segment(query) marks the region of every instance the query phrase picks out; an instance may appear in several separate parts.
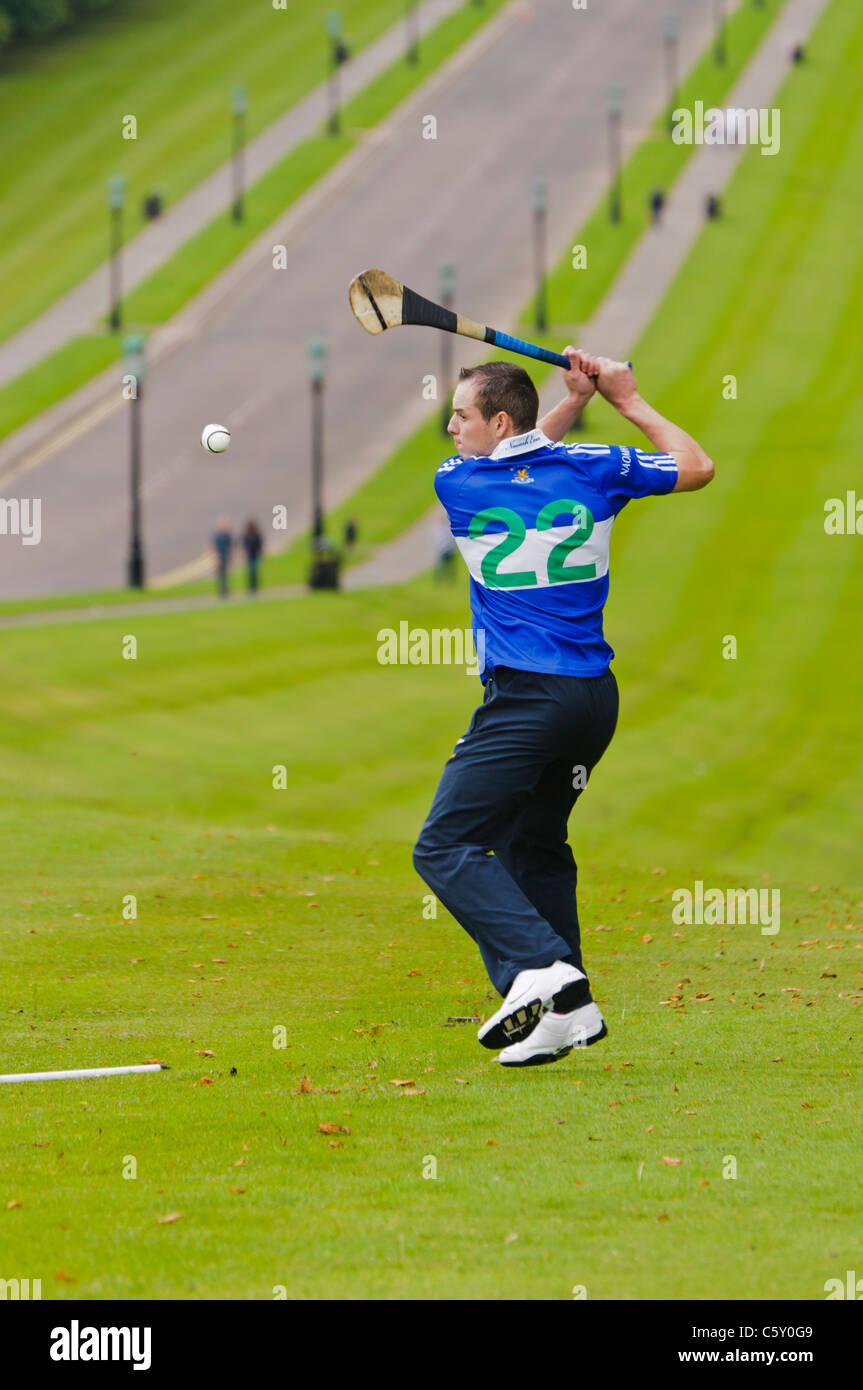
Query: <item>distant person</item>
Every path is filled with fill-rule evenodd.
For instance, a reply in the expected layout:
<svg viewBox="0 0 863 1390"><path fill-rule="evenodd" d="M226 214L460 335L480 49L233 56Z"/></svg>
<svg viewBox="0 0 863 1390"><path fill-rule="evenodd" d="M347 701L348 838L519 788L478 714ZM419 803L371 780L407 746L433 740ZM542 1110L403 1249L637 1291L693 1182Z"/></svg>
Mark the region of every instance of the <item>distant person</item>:
<svg viewBox="0 0 863 1390"><path fill-rule="evenodd" d="M358 525L355 519L350 518L345 522L344 531L344 542L345 548L349 550L355 545L358 538Z"/></svg>
<svg viewBox="0 0 863 1390"><path fill-rule="evenodd" d="M259 571L260 561L263 550L263 536L253 519L247 521L241 540L246 558L249 591L254 592L258 590Z"/></svg>
<svg viewBox="0 0 863 1390"><path fill-rule="evenodd" d="M717 220L721 215L721 206L719 198L716 194L710 193L706 199L705 210L706 216L708 220Z"/></svg>
<svg viewBox="0 0 863 1390"><path fill-rule="evenodd" d="M660 221L665 202L665 195L662 189L654 189L650 197L650 205L651 219L654 226L658 225Z"/></svg>
<svg viewBox="0 0 863 1390"><path fill-rule="evenodd" d="M799 64L803 62L805 58L805 50L802 44L797 43L792 51L792 60L795 64Z"/></svg>
<svg viewBox="0 0 863 1390"><path fill-rule="evenodd" d="M216 558L217 586L219 594L223 597L227 597L229 592L228 577L233 539L230 518L223 516L218 519L211 541Z"/></svg>

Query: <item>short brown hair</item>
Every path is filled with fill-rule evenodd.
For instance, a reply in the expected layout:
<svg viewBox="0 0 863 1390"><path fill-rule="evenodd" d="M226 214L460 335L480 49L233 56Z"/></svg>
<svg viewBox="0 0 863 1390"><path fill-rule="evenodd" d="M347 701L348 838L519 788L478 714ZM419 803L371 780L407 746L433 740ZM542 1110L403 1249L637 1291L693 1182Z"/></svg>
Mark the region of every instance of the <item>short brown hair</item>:
<svg viewBox="0 0 863 1390"><path fill-rule="evenodd" d="M489 421L495 413L504 412L509 415L517 432L524 433L536 426L539 407L539 395L528 372L519 366L501 361L494 361L473 367L463 367L459 374L459 380L477 379L476 404L485 420Z"/></svg>

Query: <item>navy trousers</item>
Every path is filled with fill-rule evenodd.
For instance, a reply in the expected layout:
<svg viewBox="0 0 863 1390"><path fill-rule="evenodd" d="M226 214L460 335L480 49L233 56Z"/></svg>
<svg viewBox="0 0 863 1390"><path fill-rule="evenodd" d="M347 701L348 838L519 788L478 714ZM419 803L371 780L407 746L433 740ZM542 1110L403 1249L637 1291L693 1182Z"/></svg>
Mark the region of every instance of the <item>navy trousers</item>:
<svg viewBox="0 0 863 1390"><path fill-rule="evenodd" d="M610 743L618 716L618 688L613 672L589 678L541 674L497 666L488 679L483 700L445 768L430 811L413 852L414 867L449 912L476 941L492 983L505 996L519 970L544 967L563 958L583 971L576 897L577 867L567 840L567 821L585 782Z"/></svg>

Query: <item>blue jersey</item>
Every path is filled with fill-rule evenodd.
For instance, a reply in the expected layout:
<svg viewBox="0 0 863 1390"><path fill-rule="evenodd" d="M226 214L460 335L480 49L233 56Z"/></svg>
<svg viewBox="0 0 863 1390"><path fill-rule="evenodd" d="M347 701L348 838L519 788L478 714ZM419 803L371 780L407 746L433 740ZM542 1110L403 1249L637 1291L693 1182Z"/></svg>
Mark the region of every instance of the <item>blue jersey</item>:
<svg viewBox="0 0 863 1390"><path fill-rule="evenodd" d="M552 443L539 428L501 441L490 457L448 458L437 471L434 488L449 517L452 533L470 571L472 623L483 682L497 665L550 674L594 677L606 673L614 653L603 637L603 609L608 594L609 546L613 520L631 498L670 493L677 481L677 466L672 455L608 445Z"/></svg>

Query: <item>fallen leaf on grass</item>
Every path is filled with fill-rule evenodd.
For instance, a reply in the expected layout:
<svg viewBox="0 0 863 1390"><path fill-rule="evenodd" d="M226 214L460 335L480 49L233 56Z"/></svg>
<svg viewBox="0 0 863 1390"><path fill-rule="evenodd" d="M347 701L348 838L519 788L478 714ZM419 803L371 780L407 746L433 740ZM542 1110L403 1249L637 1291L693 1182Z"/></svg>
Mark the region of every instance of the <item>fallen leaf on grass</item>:
<svg viewBox="0 0 863 1390"><path fill-rule="evenodd" d="M241 1157L241 1158L233 1162L233 1166L239 1167L242 1166L246 1166L247 1162L246 1158Z"/></svg>
<svg viewBox="0 0 863 1390"><path fill-rule="evenodd" d="M329 1122L327 1123L322 1123L318 1125L318 1132L326 1134L337 1134L339 1133L350 1134L351 1130L349 1127L341 1126L336 1123Z"/></svg>
<svg viewBox="0 0 863 1390"><path fill-rule="evenodd" d="M313 1089L312 1084L308 1076L304 1075L296 1089L295 1094L303 1094L310 1093Z"/></svg>
<svg viewBox="0 0 863 1390"><path fill-rule="evenodd" d="M76 1281L73 1277L69 1276L62 1268L56 1272L54 1277L55 1281L62 1282L75 1283Z"/></svg>
<svg viewBox="0 0 863 1390"><path fill-rule="evenodd" d="M330 1140L328 1146L332 1148L344 1147L344 1139L339 1139L337 1140Z"/></svg>
<svg viewBox="0 0 863 1390"><path fill-rule="evenodd" d="M205 1076L199 1080L199 1085L203 1086L206 1085L212 1085L213 1081L211 1077Z"/></svg>
<svg viewBox="0 0 863 1390"><path fill-rule="evenodd" d="M16 1208L20 1208L22 1205L21 1201L16 1199L8 1201L6 1209L9 1210Z"/></svg>
<svg viewBox="0 0 863 1390"><path fill-rule="evenodd" d="M509 1244L519 1239L518 1233L511 1233L504 1238L504 1244Z"/></svg>
<svg viewBox="0 0 863 1390"><path fill-rule="evenodd" d="M196 1051L195 1055L201 1057L215 1057L214 1051L207 1049L208 1050Z"/></svg>
<svg viewBox="0 0 863 1390"><path fill-rule="evenodd" d="M496 1139L486 1139L486 1146L497 1146L498 1142Z"/></svg>
<svg viewBox="0 0 863 1390"><path fill-rule="evenodd" d="M389 1084L399 1087L413 1087L416 1082L412 1079L403 1080L399 1079L391 1079Z"/></svg>
<svg viewBox="0 0 863 1390"><path fill-rule="evenodd" d="M247 1189L244 1187L230 1187L229 1190L230 1193L236 1195L241 1195L245 1194Z"/></svg>
<svg viewBox="0 0 863 1390"><path fill-rule="evenodd" d="M668 1166L678 1166L683 1160L679 1157L663 1155L661 1161Z"/></svg>
<svg viewBox="0 0 863 1390"><path fill-rule="evenodd" d="M183 1212L174 1212L164 1216L156 1218L156 1224L172 1224L183 1218Z"/></svg>

